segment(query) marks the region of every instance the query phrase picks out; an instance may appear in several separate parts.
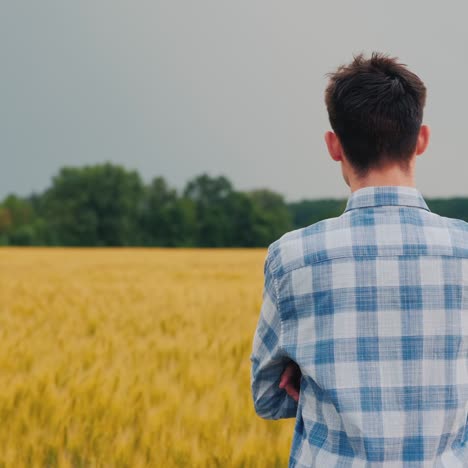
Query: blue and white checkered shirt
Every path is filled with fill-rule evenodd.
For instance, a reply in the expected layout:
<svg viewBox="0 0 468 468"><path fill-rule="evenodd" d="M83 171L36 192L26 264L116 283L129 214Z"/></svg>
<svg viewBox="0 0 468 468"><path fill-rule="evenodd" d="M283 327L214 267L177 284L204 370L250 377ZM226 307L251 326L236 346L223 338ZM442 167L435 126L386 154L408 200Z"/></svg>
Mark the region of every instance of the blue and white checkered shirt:
<svg viewBox="0 0 468 468"><path fill-rule="evenodd" d="M376 186L362 188L350 194L344 214L287 233L269 246L264 267L265 280L262 305L251 354L251 382L254 405L258 415L267 419L296 418L289 467L432 467L449 468L468 467L468 248L468 223L432 213L418 189L406 186ZM298 364L302 373L298 404L278 386L282 371L291 360Z"/></svg>

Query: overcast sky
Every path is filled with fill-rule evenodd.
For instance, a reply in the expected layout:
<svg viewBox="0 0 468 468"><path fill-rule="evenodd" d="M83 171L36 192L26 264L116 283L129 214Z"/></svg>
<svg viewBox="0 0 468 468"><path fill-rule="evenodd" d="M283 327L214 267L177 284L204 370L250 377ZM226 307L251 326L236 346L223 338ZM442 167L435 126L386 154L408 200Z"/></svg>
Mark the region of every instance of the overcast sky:
<svg viewBox="0 0 468 468"><path fill-rule="evenodd" d="M425 196L468 195L468 165L466 147L468 96L468 37L466 1L413 1L403 0L383 1L209 0L186 1L50 0L0 1L0 48L1 70L0 103L0 198L11 192L23 195L46 188L60 167L112 161L140 171L145 181L162 174L172 186L181 189L189 179L203 172L226 175L239 190L266 187L283 193L287 199L348 196L349 190L342 180L339 165L329 158L322 138L329 125L323 99L327 73L351 59L354 52L378 50L398 57L423 79L429 91L424 121L432 127L432 140L428 151L418 160L416 184Z"/></svg>

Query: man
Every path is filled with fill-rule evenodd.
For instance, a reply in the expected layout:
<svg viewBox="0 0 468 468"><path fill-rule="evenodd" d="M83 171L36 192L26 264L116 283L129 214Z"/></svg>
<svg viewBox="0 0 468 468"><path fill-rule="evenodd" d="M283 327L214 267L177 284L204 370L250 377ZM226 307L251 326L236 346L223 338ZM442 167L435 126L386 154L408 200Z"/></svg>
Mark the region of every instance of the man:
<svg viewBox="0 0 468 468"><path fill-rule="evenodd" d="M267 419L296 418L289 467L468 467L468 224L460 220L442 217L431 212L415 184L415 159L425 151L429 140L429 128L421 123L427 93L423 82L396 59L375 52L367 60L362 54L332 74L325 95L332 130L325 133L325 141L332 159L340 163L343 177L351 192L343 214L285 234L269 246L264 267L265 280L262 307L253 342L251 380L254 405L258 415Z"/></svg>

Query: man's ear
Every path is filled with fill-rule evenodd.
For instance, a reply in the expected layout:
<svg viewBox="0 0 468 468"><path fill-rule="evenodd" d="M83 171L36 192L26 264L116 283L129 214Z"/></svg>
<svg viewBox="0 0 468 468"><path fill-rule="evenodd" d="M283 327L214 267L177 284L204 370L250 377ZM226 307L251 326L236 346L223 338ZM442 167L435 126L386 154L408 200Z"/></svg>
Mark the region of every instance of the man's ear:
<svg viewBox="0 0 468 468"><path fill-rule="evenodd" d="M418 155L422 154L427 148L429 143L430 137L430 130L429 126L425 125L421 125L417 141L415 154Z"/></svg>
<svg viewBox="0 0 468 468"><path fill-rule="evenodd" d="M331 157L335 161L343 161L343 150L340 142L336 134L331 131L327 131L324 136L328 151Z"/></svg>

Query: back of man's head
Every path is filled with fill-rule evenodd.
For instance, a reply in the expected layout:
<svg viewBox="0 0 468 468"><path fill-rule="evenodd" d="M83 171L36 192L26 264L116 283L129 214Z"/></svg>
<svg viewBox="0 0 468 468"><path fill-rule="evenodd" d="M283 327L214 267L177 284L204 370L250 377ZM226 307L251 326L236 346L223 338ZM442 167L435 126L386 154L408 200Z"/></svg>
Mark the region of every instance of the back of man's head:
<svg viewBox="0 0 468 468"><path fill-rule="evenodd" d="M374 52L368 60L360 53L350 64L341 66L333 73L328 74L330 80L325 93L325 98L331 126L338 137L348 160L358 174L363 176L371 169L379 167L388 162L397 162L405 169L416 146L419 130L421 126L426 96L426 87L419 77L410 71L396 59L383 54Z"/></svg>

